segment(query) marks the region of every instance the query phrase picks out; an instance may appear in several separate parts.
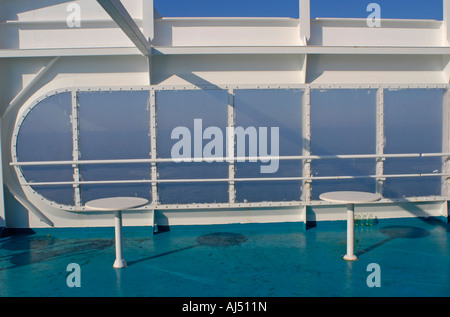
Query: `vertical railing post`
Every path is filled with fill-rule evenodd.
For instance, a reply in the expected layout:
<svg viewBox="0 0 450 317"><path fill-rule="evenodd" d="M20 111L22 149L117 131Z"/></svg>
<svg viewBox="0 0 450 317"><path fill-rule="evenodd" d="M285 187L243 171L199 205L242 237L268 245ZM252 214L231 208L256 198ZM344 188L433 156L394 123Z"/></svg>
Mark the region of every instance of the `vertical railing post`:
<svg viewBox="0 0 450 317"><path fill-rule="evenodd" d="M310 88L309 86L305 88L303 93L302 104L302 132L303 156L311 156L311 107ZM302 195L301 200L302 200L308 203L311 201L311 180L305 179L302 184ZM307 159L302 161L302 173L303 177L311 177L311 159Z"/></svg>
<svg viewBox="0 0 450 317"><path fill-rule="evenodd" d="M150 90L150 101L149 99L150 106L150 139L151 151L150 155L152 160L157 159L157 122L156 118L157 114L156 109L156 94L154 90ZM157 184L158 176L157 163L152 161L151 166L151 177L152 181L151 186L152 204L156 206L159 202L158 191L158 182Z"/></svg>
<svg viewBox="0 0 450 317"><path fill-rule="evenodd" d="M234 93L234 89L228 89L228 110L227 133L227 143L226 141L227 150L226 148L227 153L229 168L229 202L231 204L235 203L236 199L235 182L234 183L235 173L235 165L234 156L235 138L234 136L235 122Z"/></svg>
<svg viewBox="0 0 450 317"><path fill-rule="evenodd" d="M385 140L384 127L384 89L380 87L377 91L377 95L376 116L376 155L383 155L384 153ZM385 178L383 177L384 173L384 164L385 158L376 158L376 173L377 177L376 182L376 193L383 194L383 190L384 186Z"/></svg>
<svg viewBox="0 0 450 317"><path fill-rule="evenodd" d="M450 153L450 91L447 87L443 96L443 122L442 149L442 153ZM441 192L442 196L446 197L450 196L449 176L442 176L442 186ZM450 173L450 157L442 157L442 173L446 174Z"/></svg>
<svg viewBox="0 0 450 317"><path fill-rule="evenodd" d="M72 102L72 125L73 147L73 161L77 162L81 158L80 153L79 144L80 146L79 139L80 134L79 131L79 113L78 94L75 90L70 93L72 94L71 98ZM80 169L79 164L75 163L72 165L74 171L73 176L74 182L77 183L73 185L74 189L74 198L76 207L81 207L82 203L80 187L79 182L81 180Z"/></svg>

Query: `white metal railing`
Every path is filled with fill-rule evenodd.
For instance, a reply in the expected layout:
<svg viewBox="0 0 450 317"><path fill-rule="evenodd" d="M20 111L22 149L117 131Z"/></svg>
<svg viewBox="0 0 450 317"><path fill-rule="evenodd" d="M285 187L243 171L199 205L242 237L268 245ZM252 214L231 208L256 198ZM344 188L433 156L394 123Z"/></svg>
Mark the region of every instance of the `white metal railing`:
<svg viewBox="0 0 450 317"><path fill-rule="evenodd" d="M187 179L146 179L126 180L72 181L48 182L20 182L24 186L47 186L70 185L125 184L152 183L152 184L163 183L188 183L211 182L246 182L269 181L304 181L327 180L361 179L370 178L380 179L393 178L430 177L439 177L450 176L450 173L439 173L426 173L366 175L362 175L350 176L346 175L338 176L319 176L285 177L227 178L209 178ZM218 162L242 162L262 160L316 160L339 159L370 159L403 158L438 157L443 157L450 156L450 153L409 153L405 154L385 154L381 155L373 154L351 155L301 156L277 156L237 157L207 158L209 157L183 159L183 163L195 162L197 163L210 161L211 159L218 160L222 160ZM160 158L158 159L125 159L103 160L83 160L61 161L14 162L10 163L11 166L23 167L26 166L52 166L71 165L116 164L169 163L175 163L174 159L170 158Z"/></svg>
<svg viewBox="0 0 450 317"><path fill-rule="evenodd" d="M309 181L320 180L340 180L351 179L384 178L403 178L426 177L437 177L450 176L448 173L423 173L421 174L406 174L376 175L345 176L334 176L312 177L284 177L262 178L224 178L202 179L170 179L146 180L148 179L140 180L120 180L98 181L81 181L43 182L24 182L20 184L23 186L49 186L72 185L89 185L112 184L129 184L152 183L196 183L219 182L248 182L271 181L298 181L305 180Z"/></svg>
<svg viewBox="0 0 450 317"><path fill-rule="evenodd" d="M228 162L232 161L237 162L241 162L263 160L315 160L338 159L368 159L391 158L408 158L431 157L443 157L450 156L450 153L409 153L407 154L384 154L380 155L375 154L347 155L301 156L268 156L246 157L225 157L219 158L213 157L191 158L174 159L172 158L144 159L123 159L101 160L76 160L54 161L41 161L19 162L11 162L9 166L37 166L60 165L82 165L105 164L129 164L152 163L177 163L177 160L183 163L204 162Z"/></svg>

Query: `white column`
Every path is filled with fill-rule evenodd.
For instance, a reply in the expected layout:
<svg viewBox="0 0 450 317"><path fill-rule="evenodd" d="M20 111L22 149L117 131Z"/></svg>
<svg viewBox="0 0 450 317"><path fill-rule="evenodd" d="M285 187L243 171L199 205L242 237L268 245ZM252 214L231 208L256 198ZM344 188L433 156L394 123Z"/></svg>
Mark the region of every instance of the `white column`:
<svg viewBox="0 0 450 317"><path fill-rule="evenodd" d="M354 261L358 259L356 255L354 255L354 204L347 204L347 253L344 257L344 259L350 261Z"/></svg>
<svg viewBox="0 0 450 317"><path fill-rule="evenodd" d="M122 250L123 252L122 239L123 241L122 232L122 211L117 211L116 210L114 219L115 221L115 233L116 255L116 259L113 266L115 268L122 268L127 266L126 262L123 257Z"/></svg>
<svg viewBox="0 0 450 317"><path fill-rule="evenodd" d="M143 4L143 33L146 38L150 43L153 41L154 37L154 1L152 0L144 0L142 6Z"/></svg>
<svg viewBox="0 0 450 317"><path fill-rule="evenodd" d="M299 0L299 20L300 34L301 40L305 46L306 45L308 40L309 42L311 31L310 4L310 0Z"/></svg>
<svg viewBox="0 0 450 317"><path fill-rule="evenodd" d="M450 0L443 0L443 45L446 46L450 45Z"/></svg>
<svg viewBox="0 0 450 317"><path fill-rule="evenodd" d="M148 71L149 85L152 85L152 80L153 70L152 65L151 46L153 42L155 34L155 30L154 17L155 19L154 1L152 0L145 0L142 2L143 16L143 34L144 36L150 44L150 53L147 60L148 64Z"/></svg>

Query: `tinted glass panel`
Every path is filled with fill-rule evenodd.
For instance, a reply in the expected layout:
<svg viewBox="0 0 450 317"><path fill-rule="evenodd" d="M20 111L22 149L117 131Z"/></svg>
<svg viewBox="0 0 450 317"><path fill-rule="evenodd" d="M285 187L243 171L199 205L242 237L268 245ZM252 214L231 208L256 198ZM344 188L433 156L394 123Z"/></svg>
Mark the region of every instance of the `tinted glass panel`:
<svg viewBox="0 0 450 317"><path fill-rule="evenodd" d="M313 155L327 156L344 155L376 154L376 90L351 90L343 89L341 90L311 90L311 150ZM312 176L362 176L375 174L376 163L374 159L326 159L326 160L312 160ZM350 180L317 180L312 183L312 199L319 199L320 194L327 191L346 190L352 190L375 191L375 179L352 179Z"/></svg>
<svg viewBox="0 0 450 317"><path fill-rule="evenodd" d="M399 90L385 91L385 134L386 140L385 153L392 154L415 153L438 153L442 151L443 98L444 90L408 89L410 90ZM409 196L440 195L441 181L440 177L427 177L423 178L388 178L385 183L384 196L395 198ZM387 158L384 164L385 174L409 174L441 172L442 158L423 158Z"/></svg>
<svg viewBox="0 0 450 317"><path fill-rule="evenodd" d="M234 104L235 108L236 145L235 152L237 157L272 156L302 156L302 90L237 90L235 94ZM301 196L301 181L273 181L253 182L236 182L236 198L237 202L280 201L299 201ZM302 173L302 160L280 160L275 159L265 162L259 160L255 162L236 162L236 178L243 178L300 177ZM241 129L241 137L237 129Z"/></svg>
<svg viewBox="0 0 450 317"><path fill-rule="evenodd" d="M93 92L79 93L78 97L79 105L80 129L80 147L81 159L86 160L140 159L150 159L150 132L149 91L120 91L118 92ZM81 165L82 180L87 181L118 180L139 180L150 179L151 171L150 164L104 164L100 165ZM83 185L81 189L83 203L93 199L114 196L136 196L151 199L151 183L142 184L92 185Z"/></svg>
<svg viewBox="0 0 450 317"><path fill-rule="evenodd" d="M73 144L72 138L71 107L71 93L63 93L51 96L45 99L35 106L28 114L24 120L19 132L17 144L17 153L19 162L72 160ZM28 182L50 182L73 181L73 169L71 165L65 166L26 166L22 167L22 171L25 178ZM49 200L62 204L74 205L74 191L72 186L37 186L33 188Z"/></svg>
<svg viewBox="0 0 450 317"><path fill-rule="evenodd" d="M226 153L226 137L227 118L228 92L223 90L203 90L201 91L158 91L156 96L157 108L157 150L159 158L174 158L173 153L189 158L211 157L212 154L222 158ZM187 203L201 203L228 202L228 182L220 183L163 183L159 185L159 199L162 204ZM175 179L228 178L228 162L182 162L176 163L170 162L158 164L159 179ZM209 142L215 143L214 150L207 151ZM217 133L208 135L207 131L212 131Z"/></svg>

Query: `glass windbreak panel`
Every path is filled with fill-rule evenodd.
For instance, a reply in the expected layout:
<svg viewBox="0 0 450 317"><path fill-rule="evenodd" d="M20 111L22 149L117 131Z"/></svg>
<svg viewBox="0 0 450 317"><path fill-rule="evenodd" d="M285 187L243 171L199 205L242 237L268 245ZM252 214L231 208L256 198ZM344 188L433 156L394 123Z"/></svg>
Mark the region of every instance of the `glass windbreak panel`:
<svg viewBox="0 0 450 317"><path fill-rule="evenodd" d="M326 156L372 154L376 154L376 90L365 89L357 90L344 89L340 90L311 90L311 147L312 155ZM330 159L312 160L312 177L345 176L366 176L375 174L376 164L375 159ZM312 199L318 199L321 193L340 190L359 190L373 192L375 188L375 179L366 178L357 178L346 180L317 180L312 182Z"/></svg>
<svg viewBox="0 0 450 317"><path fill-rule="evenodd" d="M80 125L80 149L83 160L108 159L130 159L149 158L150 148L150 141L149 132L150 128L149 97L149 91L116 91L114 92L87 92L78 94Z"/></svg>
<svg viewBox="0 0 450 317"><path fill-rule="evenodd" d="M149 164L143 164L114 164L84 165L82 168L82 176L84 181L96 181L100 180L105 181L128 180L147 180L151 179L151 168ZM149 199L151 191L151 183L132 183L130 184L88 184L82 185L82 197L85 202L98 198L124 196L141 197Z"/></svg>
<svg viewBox="0 0 450 317"><path fill-rule="evenodd" d="M149 184L142 184L92 184L82 186L82 197L84 202L96 199L108 197L121 197L125 196L130 197L140 197L148 199L150 202L151 198L151 188Z"/></svg>
<svg viewBox="0 0 450 317"><path fill-rule="evenodd" d="M385 154L434 153L442 153L443 115L443 96L445 91L441 89L428 90L424 89L407 89L400 90L385 91L384 97L385 103L384 109L385 115L384 123L385 129ZM422 177L420 178L387 178L383 192L384 197L397 198L415 196L441 195L441 177ZM387 158L384 164L384 175L405 174L440 173L442 169L442 157L421 157L419 158Z"/></svg>
<svg viewBox="0 0 450 317"><path fill-rule="evenodd" d="M289 177L302 177L302 160L280 160L270 157L285 156L302 156L302 90L236 90L234 99L235 113L235 157L267 157L268 160L259 159L254 161L235 162L235 178L266 178ZM301 181L253 181L249 182L235 182L236 202L283 201L299 201L301 196Z"/></svg>
<svg viewBox="0 0 450 317"><path fill-rule="evenodd" d="M169 158L173 160L166 163L158 163L159 179L191 179L228 178L228 163L223 160L226 155L226 139L228 92L224 90L203 90L199 91L158 91L156 95L157 113L157 152L159 158ZM219 182L209 183L205 182L191 183L186 182L182 183L161 183L158 188L159 192L159 201L163 204L192 203L222 203L228 201L228 182ZM187 162L182 160L207 157L210 162Z"/></svg>
<svg viewBox="0 0 450 317"><path fill-rule="evenodd" d="M82 160L146 159L150 159L150 134L149 91L117 91L113 92L84 92L78 94L80 129L80 151ZM126 180L149 180L151 173L151 165L142 163L136 164L124 163L126 164L105 164L81 165L81 176L83 181ZM89 185L82 185L81 189L83 202L99 198L119 196L135 196L150 199L151 191L151 183L139 183L141 184Z"/></svg>
<svg viewBox="0 0 450 317"><path fill-rule="evenodd" d="M71 93L63 93L51 96L38 103L27 115L20 128L17 141L17 154L19 162L56 161L71 161L73 148L72 144L71 103ZM26 166L22 167L22 172L27 182L52 182L73 181L73 169L71 165L65 166ZM72 186L36 186L32 188L40 194L51 201L62 204L70 205L74 205L74 191Z"/></svg>

